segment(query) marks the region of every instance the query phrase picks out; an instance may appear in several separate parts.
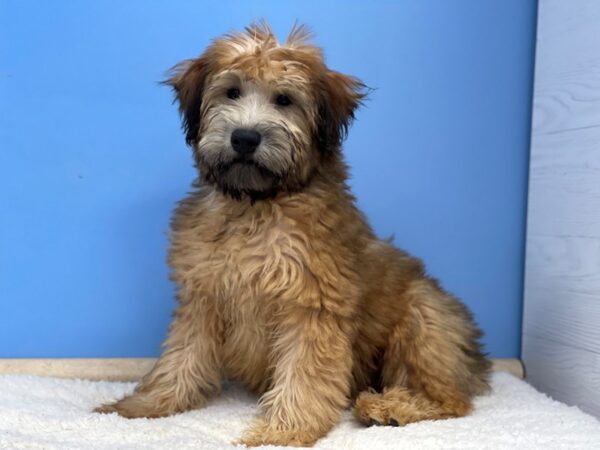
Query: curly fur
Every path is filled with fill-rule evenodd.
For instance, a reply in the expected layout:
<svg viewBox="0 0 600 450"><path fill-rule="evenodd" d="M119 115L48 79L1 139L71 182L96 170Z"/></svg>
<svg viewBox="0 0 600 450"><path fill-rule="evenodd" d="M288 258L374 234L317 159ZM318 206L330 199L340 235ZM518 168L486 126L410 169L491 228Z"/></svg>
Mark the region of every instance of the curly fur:
<svg viewBox="0 0 600 450"><path fill-rule="evenodd" d="M243 444L311 445L336 425L342 411L354 402L355 417L363 423L401 425L420 420L464 416L472 409L472 397L487 390L490 364L481 351L479 331L466 307L427 276L421 262L375 236L346 185L347 172L339 146L364 95L363 83L326 67L320 50L307 42L309 34L304 27L296 27L284 45L279 44L264 22L214 41L201 57L177 65L167 83L173 86L179 103L187 142L191 145L200 175L193 192L176 209L172 223L170 262L178 289L178 305L162 357L131 396L97 409L102 412L117 412L126 417L160 417L203 406L225 378L239 379L261 394L262 414L241 439ZM227 140L235 127L252 127L264 136L252 160L241 165ZM271 100L281 92L291 95L294 104L282 109ZM229 99L224 93L233 86L240 89L240 99Z"/></svg>

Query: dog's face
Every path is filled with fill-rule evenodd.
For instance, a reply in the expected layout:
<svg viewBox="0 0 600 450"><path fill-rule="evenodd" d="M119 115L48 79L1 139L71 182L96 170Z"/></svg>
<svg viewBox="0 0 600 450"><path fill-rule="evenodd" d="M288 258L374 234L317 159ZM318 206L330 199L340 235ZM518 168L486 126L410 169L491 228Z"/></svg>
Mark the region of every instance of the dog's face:
<svg viewBox="0 0 600 450"><path fill-rule="evenodd" d="M325 66L320 49L306 42L309 36L305 28L295 26L285 44L280 45L266 24L249 26L244 32L217 39L199 58L182 62L173 69L173 76L166 82L174 87L182 115L187 142L193 147L195 160L203 181L214 185L224 192L238 199L245 194L255 199L271 196L281 191L296 191L303 188L317 170L326 170L327 164L337 153L354 111L363 97L363 85L359 80L330 70Z"/></svg>

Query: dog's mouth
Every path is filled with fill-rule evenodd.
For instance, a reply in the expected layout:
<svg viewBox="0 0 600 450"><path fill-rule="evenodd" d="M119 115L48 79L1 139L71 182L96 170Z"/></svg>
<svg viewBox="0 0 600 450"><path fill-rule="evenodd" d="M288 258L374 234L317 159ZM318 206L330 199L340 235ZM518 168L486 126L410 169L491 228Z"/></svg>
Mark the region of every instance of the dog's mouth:
<svg viewBox="0 0 600 450"><path fill-rule="evenodd" d="M214 168L212 175L213 181L225 192L232 194L237 197L241 193L272 193L280 178L271 170L252 158L244 157L238 157L228 162L220 164Z"/></svg>
<svg viewBox="0 0 600 450"><path fill-rule="evenodd" d="M255 160L251 157L245 157L241 156L234 159L230 162L226 164L222 164L219 171L222 173L229 171L235 167L242 167L248 170L255 170L260 173L260 175L267 177L271 177L275 178L276 176L271 170Z"/></svg>
<svg viewBox="0 0 600 450"><path fill-rule="evenodd" d="M255 161L254 159L241 157L242 158L237 158L227 165L227 169L237 164L253 167L257 169L258 170L260 170L262 166Z"/></svg>

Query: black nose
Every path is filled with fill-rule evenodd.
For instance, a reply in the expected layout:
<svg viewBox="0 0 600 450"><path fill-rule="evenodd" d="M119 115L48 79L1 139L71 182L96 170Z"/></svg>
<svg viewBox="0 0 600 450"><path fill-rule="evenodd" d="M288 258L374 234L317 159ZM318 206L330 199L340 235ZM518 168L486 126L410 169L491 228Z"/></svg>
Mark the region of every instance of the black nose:
<svg viewBox="0 0 600 450"><path fill-rule="evenodd" d="M231 137L231 143L234 150L239 154L244 155L253 153L261 142L261 135L256 131L249 129L237 129L232 132Z"/></svg>

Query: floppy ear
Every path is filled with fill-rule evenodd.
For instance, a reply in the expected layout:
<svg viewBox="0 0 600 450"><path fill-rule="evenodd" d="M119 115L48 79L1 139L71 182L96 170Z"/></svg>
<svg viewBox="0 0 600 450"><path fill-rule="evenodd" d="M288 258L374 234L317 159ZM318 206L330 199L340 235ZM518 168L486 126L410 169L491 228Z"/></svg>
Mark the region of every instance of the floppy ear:
<svg viewBox="0 0 600 450"><path fill-rule="evenodd" d="M326 153L338 149L345 138L350 124L354 117L354 111L362 102L366 95L364 91L366 87L359 79L328 69L322 81L318 123L318 140L319 148Z"/></svg>
<svg viewBox="0 0 600 450"><path fill-rule="evenodd" d="M175 98L179 105L179 109L182 119L182 126L185 132L187 145L195 145L199 139L200 120L202 97L205 83L208 73L208 59L205 55L200 58L182 61L173 67L170 71L170 78L164 81L163 83L171 86L175 93Z"/></svg>

